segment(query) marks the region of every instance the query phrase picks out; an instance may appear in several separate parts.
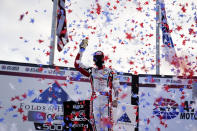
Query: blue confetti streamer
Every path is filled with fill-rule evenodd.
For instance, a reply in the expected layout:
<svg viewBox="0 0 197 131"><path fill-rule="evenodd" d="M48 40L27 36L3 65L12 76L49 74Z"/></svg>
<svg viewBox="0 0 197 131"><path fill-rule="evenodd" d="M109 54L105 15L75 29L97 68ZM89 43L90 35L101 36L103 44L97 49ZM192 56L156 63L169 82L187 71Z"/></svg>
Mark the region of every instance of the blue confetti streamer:
<svg viewBox="0 0 197 131"><path fill-rule="evenodd" d="M126 111L126 106L122 106L122 110L125 111Z"/></svg>
<svg viewBox="0 0 197 131"><path fill-rule="evenodd" d="M0 118L0 122L1 124L4 120L4 118Z"/></svg>
<svg viewBox="0 0 197 131"><path fill-rule="evenodd" d="M28 95L30 98L33 94L34 96L34 90L28 90Z"/></svg>
<svg viewBox="0 0 197 131"><path fill-rule="evenodd" d="M26 60L29 61L29 57L25 57Z"/></svg>
<svg viewBox="0 0 197 131"><path fill-rule="evenodd" d="M15 114L11 117L15 118L18 117L18 116L19 115Z"/></svg>
<svg viewBox="0 0 197 131"><path fill-rule="evenodd" d="M22 83L22 79L20 78L18 78L18 82L21 83Z"/></svg>
<svg viewBox="0 0 197 131"><path fill-rule="evenodd" d="M35 21L32 17L30 20L30 24L31 22L33 24Z"/></svg>

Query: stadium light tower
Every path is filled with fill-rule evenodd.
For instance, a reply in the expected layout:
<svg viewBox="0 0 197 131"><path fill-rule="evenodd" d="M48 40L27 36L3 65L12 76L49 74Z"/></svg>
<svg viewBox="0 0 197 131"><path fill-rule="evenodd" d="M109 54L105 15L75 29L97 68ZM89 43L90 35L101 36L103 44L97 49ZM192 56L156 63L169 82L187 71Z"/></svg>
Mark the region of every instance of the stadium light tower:
<svg viewBox="0 0 197 131"><path fill-rule="evenodd" d="M55 49L56 34L56 30L57 20L57 8L58 0L52 0L53 4L53 7L52 20L51 34L50 41L50 50L49 61L49 65L53 65L54 63Z"/></svg>
<svg viewBox="0 0 197 131"><path fill-rule="evenodd" d="M161 12L160 7L160 0L156 0L156 75L160 75L160 30L159 32L160 28L160 10Z"/></svg>

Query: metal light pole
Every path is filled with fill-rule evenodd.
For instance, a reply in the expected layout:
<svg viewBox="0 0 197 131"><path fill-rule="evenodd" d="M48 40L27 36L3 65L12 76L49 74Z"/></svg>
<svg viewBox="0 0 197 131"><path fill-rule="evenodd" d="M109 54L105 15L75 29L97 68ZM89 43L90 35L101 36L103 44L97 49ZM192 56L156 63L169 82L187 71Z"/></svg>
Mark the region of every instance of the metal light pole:
<svg viewBox="0 0 197 131"><path fill-rule="evenodd" d="M53 8L52 21L51 34L50 49L49 61L49 65L53 65L54 63L55 49L56 34L57 19L57 10L58 0L52 0L53 2Z"/></svg>
<svg viewBox="0 0 197 131"><path fill-rule="evenodd" d="M160 0L156 0L156 75L160 75L160 30L159 32L160 28L160 15L161 11L160 8Z"/></svg>

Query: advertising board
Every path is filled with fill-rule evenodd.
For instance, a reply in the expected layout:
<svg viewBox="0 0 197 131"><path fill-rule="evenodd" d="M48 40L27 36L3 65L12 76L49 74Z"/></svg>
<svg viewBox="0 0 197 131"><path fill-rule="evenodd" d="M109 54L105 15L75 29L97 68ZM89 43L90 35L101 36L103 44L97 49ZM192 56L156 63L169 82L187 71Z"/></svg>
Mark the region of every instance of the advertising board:
<svg viewBox="0 0 197 131"><path fill-rule="evenodd" d="M24 131L47 130L62 130L64 125L63 116L63 102L68 101L72 101L89 100L92 92L90 83L88 78L83 76L79 72L72 68L58 67L52 67L45 65L41 65L20 63L8 62L4 61L0 61L0 101L0 131ZM120 87L121 91L120 96L120 103L131 104L131 82L132 78L131 75L127 74L120 73Z"/></svg>
<svg viewBox="0 0 197 131"><path fill-rule="evenodd" d="M197 129L197 110L196 105L194 99L192 99L192 83L196 81L197 79L195 77L187 79L182 77L164 76L145 75L141 75L140 77L139 75L139 130L142 131L147 130L154 131L152 130L163 131L173 131L177 130L184 131L196 131Z"/></svg>

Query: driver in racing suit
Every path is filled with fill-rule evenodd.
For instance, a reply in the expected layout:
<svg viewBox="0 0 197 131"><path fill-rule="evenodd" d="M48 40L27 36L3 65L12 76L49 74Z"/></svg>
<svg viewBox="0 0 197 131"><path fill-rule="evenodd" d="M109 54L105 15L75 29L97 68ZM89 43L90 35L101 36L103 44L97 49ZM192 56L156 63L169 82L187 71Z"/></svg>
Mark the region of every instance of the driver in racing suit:
<svg viewBox="0 0 197 131"><path fill-rule="evenodd" d="M98 51L94 53L93 57L93 61L95 62L96 67L94 68L84 66L81 62L81 59L84 51L88 44L88 39L83 39L80 45L80 50L77 55L75 59L75 68L79 71L84 75L90 78L92 90L91 103L90 107L91 106L90 110L91 114L91 119L90 121L92 125L93 131L107 131L112 130L112 124L113 126L112 117L112 106L117 107L118 93L119 84L119 80L116 73L112 70L110 68L106 68L104 65L104 55L102 51ZM112 101L112 88L114 91L114 99L116 99Z"/></svg>

